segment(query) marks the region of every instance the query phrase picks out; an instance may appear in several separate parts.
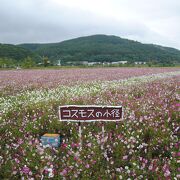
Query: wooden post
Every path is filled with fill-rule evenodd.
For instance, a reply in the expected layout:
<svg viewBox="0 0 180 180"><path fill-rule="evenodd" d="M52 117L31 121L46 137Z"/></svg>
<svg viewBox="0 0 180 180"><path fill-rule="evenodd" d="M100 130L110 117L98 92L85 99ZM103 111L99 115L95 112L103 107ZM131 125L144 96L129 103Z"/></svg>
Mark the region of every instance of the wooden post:
<svg viewBox="0 0 180 180"><path fill-rule="evenodd" d="M80 152L82 149L82 135L81 122L78 122L79 134L79 138L80 148Z"/></svg>
<svg viewBox="0 0 180 180"><path fill-rule="evenodd" d="M118 122L116 120L116 129L118 129Z"/></svg>
<svg viewBox="0 0 180 180"><path fill-rule="evenodd" d="M104 141L105 143L104 133L105 129L104 131L104 122L102 122L102 142L101 149L104 149Z"/></svg>

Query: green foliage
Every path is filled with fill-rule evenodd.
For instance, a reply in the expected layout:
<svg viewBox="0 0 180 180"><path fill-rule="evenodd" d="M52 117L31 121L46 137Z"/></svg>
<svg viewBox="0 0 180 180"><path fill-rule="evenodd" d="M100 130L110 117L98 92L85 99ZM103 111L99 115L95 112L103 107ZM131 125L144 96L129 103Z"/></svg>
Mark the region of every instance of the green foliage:
<svg viewBox="0 0 180 180"><path fill-rule="evenodd" d="M0 60L0 67L9 67L16 66L20 64L25 68L29 68L34 66L33 62L28 62L30 61L25 58L30 57L35 63L42 62L43 67L46 67L53 64L57 64L57 60L61 60L61 65L70 65L69 62L74 62L71 64L82 65L82 61L95 62L107 62L124 61L128 61L128 65L127 63L126 66L133 64L137 61L146 62L149 67L158 65L165 66L172 66L176 64L180 63L180 51L176 49L150 44L143 44L136 41L129 40L120 38L116 36L98 35L94 35L92 36L82 37L57 43L41 44L24 44L18 45L0 44L0 58L6 58L6 60ZM42 58L39 57L46 57Z"/></svg>
<svg viewBox="0 0 180 180"><path fill-rule="evenodd" d="M34 62L38 62L40 58L37 54L29 50L22 47L21 47L15 45L5 44L0 44L0 67L13 67L18 65L22 63L24 67L24 64L25 63L25 66L30 66L30 64L26 64L27 59L28 59L28 63L30 63L28 58L32 58L31 59L30 61L33 61L32 64L34 64Z"/></svg>
<svg viewBox="0 0 180 180"><path fill-rule="evenodd" d="M7 58L1 58L0 56L0 68L14 67L14 64L13 59Z"/></svg>
<svg viewBox="0 0 180 180"><path fill-rule="evenodd" d="M66 41L60 43L42 44L23 44L19 46L26 48L35 52L42 56L44 55L49 57L49 59L54 60L61 59L63 63L69 61L75 61L104 62L123 61L123 60L131 62L142 61L149 62L149 67L156 62L160 63L165 66L168 65L173 64L173 62L180 62L180 51L175 49L171 48L164 47L151 44L143 44L136 41L129 40L114 36L98 35L82 37Z"/></svg>
<svg viewBox="0 0 180 180"><path fill-rule="evenodd" d="M35 63L32 58L28 56L29 57L25 58L22 64L22 67L27 68L31 68L35 66Z"/></svg>
<svg viewBox="0 0 180 180"><path fill-rule="evenodd" d="M47 67L50 63L48 57L43 57L43 63L44 67Z"/></svg>

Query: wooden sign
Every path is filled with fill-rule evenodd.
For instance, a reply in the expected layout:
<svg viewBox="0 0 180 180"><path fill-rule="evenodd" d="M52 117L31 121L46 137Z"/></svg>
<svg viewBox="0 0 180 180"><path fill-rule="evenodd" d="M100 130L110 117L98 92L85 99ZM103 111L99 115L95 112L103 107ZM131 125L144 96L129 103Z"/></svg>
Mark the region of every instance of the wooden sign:
<svg viewBox="0 0 180 180"><path fill-rule="evenodd" d="M123 112L122 111L122 106L84 106L70 105L68 106L60 106L59 109L59 119L62 121L74 121L83 122L102 121L121 121Z"/></svg>

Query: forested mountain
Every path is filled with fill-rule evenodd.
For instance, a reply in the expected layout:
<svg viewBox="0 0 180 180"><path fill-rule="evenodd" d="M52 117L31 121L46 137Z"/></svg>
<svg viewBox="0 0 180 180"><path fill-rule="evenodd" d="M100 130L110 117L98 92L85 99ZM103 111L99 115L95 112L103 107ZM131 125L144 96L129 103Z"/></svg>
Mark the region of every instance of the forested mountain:
<svg viewBox="0 0 180 180"><path fill-rule="evenodd" d="M180 63L180 51L176 49L150 44L143 44L139 42L121 38L116 36L98 35L94 35L92 36L87 36L65 41L58 43L36 44L24 44L16 45L4 44L0 44L0 58L1 64L6 64L8 58L12 60L10 61L16 63L29 61L29 64L32 64L32 61L36 63L39 62L43 63L43 58L41 57L47 57L44 61L49 62L48 59L54 64L60 60L62 64L69 62L79 62L83 61L94 62L104 62L127 61L130 63L132 63L136 61L151 62L166 64Z"/></svg>
<svg viewBox="0 0 180 180"><path fill-rule="evenodd" d="M3 57L10 58L14 59L18 61L19 60L21 60L27 57L28 56L34 58L36 55L37 54L33 52L27 48L24 48L19 46L8 44L0 44L0 57Z"/></svg>
<svg viewBox="0 0 180 180"><path fill-rule="evenodd" d="M30 50L27 49L19 46L8 44L0 44L0 64L9 64L14 65L12 64L17 64L21 63L28 58L30 58L34 61L36 62L40 59L39 55Z"/></svg>
<svg viewBox="0 0 180 180"><path fill-rule="evenodd" d="M139 42L121 38L116 36L98 35L94 35L92 36L82 37L57 43L41 44L22 44L18 46L26 48L42 56L46 56L55 61L56 60L60 59L63 61L87 61L91 62L94 61L102 62L106 61L108 62L117 61L121 61L125 60L130 62L139 61L155 61L163 63L170 62L168 63L175 62L180 62L180 51L176 49L150 44L143 44Z"/></svg>

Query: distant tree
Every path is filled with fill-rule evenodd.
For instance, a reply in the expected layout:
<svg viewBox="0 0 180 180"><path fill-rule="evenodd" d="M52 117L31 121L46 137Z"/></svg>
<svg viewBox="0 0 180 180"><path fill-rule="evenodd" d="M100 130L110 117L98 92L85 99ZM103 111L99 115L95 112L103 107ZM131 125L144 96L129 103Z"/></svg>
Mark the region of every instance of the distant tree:
<svg viewBox="0 0 180 180"><path fill-rule="evenodd" d="M22 64L22 67L26 68L30 68L35 66L35 62L33 61L31 57L29 57L29 56L25 58Z"/></svg>
<svg viewBox="0 0 180 180"><path fill-rule="evenodd" d="M46 66L50 65L50 62L47 56L45 58L43 55L43 61L44 67L48 67Z"/></svg>
<svg viewBox="0 0 180 180"><path fill-rule="evenodd" d="M5 63L3 59L4 58L0 58L0 68L3 68L4 63Z"/></svg>
<svg viewBox="0 0 180 180"><path fill-rule="evenodd" d="M13 59L5 57L6 58L0 58L0 68L11 68L15 66L15 61L14 63Z"/></svg>

